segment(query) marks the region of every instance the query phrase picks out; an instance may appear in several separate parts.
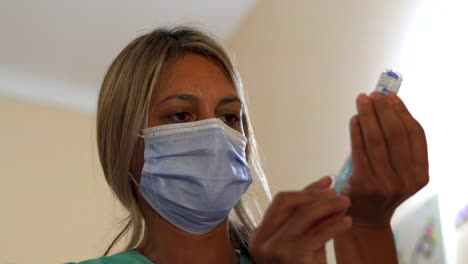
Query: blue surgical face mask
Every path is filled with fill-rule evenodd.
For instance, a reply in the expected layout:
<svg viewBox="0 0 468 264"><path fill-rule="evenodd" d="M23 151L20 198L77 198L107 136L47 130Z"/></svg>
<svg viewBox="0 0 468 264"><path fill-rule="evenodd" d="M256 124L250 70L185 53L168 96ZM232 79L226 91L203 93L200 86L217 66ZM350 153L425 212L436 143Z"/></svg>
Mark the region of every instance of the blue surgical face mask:
<svg viewBox="0 0 468 264"><path fill-rule="evenodd" d="M177 227L187 232L198 234L207 233L228 217L230 211L238 202L243 194L248 188L252 181L251 171L247 161L245 152L247 140L244 135L233 129L217 118L194 122L165 125L144 129L143 134L145 143L144 164L139 185L140 192L147 202L164 218Z"/></svg>

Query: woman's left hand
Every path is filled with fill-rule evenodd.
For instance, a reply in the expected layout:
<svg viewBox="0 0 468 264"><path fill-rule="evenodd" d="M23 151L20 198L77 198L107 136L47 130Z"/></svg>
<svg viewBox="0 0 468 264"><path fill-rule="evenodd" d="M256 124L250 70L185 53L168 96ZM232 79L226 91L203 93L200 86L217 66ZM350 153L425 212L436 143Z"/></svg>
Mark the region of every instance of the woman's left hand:
<svg viewBox="0 0 468 264"><path fill-rule="evenodd" d="M351 119L350 126L351 135L353 168L350 180L351 188L349 195L352 203L349 213L353 218L353 223L371 226L388 226L395 210L402 202L425 186L429 181L427 148L424 130L409 112L402 101L393 93L386 96L374 91L370 97L364 94L358 95L357 104L358 114Z"/></svg>

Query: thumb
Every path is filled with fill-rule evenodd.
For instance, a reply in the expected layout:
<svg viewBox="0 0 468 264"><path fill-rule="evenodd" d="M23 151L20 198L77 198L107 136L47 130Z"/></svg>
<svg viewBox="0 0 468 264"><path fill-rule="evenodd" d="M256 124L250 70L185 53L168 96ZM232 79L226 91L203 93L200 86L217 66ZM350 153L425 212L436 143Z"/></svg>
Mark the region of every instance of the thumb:
<svg viewBox="0 0 468 264"><path fill-rule="evenodd" d="M304 188L304 191L318 191L326 189L331 187L332 181L331 177L330 176L326 176L309 185Z"/></svg>

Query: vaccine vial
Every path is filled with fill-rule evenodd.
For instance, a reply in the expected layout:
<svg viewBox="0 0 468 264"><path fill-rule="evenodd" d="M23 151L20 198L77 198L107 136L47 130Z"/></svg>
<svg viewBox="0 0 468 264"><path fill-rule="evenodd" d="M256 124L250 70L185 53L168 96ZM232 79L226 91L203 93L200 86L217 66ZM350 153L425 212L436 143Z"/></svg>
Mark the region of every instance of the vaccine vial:
<svg viewBox="0 0 468 264"><path fill-rule="evenodd" d="M377 83L375 90L385 95L389 94L391 92L398 93L403 80L402 75L396 71L390 70L384 70L381 74ZM338 194L343 192L346 193L350 191L351 187L349 183L349 178L352 172L352 157L350 153L347 158L341 169L337 175L333 177L334 183L333 187Z"/></svg>

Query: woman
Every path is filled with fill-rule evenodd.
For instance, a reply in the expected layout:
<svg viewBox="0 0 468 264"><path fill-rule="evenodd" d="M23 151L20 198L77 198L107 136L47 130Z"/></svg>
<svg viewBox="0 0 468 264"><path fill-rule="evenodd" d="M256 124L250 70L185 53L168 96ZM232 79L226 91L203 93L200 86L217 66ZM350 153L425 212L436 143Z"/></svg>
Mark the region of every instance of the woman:
<svg viewBox="0 0 468 264"><path fill-rule="evenodd" d="M336 195L331 186L331 177L325 177L300 191L278 193L257 228L249 209L242 197L255 176L269 194L267 183L257 159L253 135L238 73L222 48L205 34L191 28L177 28L172 30L158 29L131 42L117 57L106 74L100 93L97 114L97 136L100 159L107 182L118 199L128 211L127 224L108 250L128 232L130 239L125 252L82 262L84 263L325 263L325 242L334 238L337 263L398 263L389 222L396 207L428 182L427 152L424 131L395 94L385 97L375 93L370 96L362 94L357 99L357 115L352 118L350 124L353 159L352 189L348 195ZM236 220L228 218L233 207Z"/></svg>

